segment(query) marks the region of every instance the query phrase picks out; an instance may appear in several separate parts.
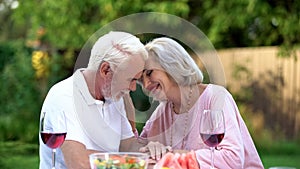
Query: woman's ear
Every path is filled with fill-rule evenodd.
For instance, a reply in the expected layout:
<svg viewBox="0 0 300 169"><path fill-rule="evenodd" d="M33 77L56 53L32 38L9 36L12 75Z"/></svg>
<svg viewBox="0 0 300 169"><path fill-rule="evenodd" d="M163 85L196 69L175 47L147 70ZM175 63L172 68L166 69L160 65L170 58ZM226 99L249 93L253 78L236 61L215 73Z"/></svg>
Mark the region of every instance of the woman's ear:
<svg viewBox="0 0 300 169"><path fill-rule="evenodd" d="M104 62L100 65L99 72L101 76L107 76L111 71L111 70L110 66L108 62Z"/></svg>

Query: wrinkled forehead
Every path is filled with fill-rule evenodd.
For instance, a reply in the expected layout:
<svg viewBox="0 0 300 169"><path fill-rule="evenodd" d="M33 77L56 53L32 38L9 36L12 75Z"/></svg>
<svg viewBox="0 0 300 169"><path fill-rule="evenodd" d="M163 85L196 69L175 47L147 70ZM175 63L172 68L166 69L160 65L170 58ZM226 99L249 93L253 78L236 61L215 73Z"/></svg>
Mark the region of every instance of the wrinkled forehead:
<svg viewBox="0 0 300 169"><path fill-rule="evenodd" d="M137 74L141 74L141 73L143 70L145 65L145 61L144 60L141 56L133 55L126 59L117 67L116 72L118 72L119 76L128 77L132 78L136 76Z"/></svg>

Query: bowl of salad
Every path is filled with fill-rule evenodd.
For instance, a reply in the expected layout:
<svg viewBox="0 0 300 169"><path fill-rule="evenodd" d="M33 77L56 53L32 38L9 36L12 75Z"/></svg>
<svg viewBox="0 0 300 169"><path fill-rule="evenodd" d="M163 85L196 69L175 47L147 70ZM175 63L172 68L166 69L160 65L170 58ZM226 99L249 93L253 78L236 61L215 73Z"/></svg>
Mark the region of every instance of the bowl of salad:
<svg viewBox="0 0 300 169"><path fill-rule="evenodd" d="M94 153L89 156L90 163L91 167L91 169L147 169L149 155L144 153L124 152L112 152L108 153Z"/></svg>

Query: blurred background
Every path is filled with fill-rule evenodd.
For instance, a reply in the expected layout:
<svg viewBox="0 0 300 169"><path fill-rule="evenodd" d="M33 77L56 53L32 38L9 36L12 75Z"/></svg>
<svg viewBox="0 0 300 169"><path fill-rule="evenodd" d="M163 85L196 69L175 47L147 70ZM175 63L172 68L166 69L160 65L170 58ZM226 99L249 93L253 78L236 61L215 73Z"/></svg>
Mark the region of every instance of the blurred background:
<svg viewBox="0 0 300 169"><path fill-rule="evenodd" d="M185 19L197 26L210 40L216 49L223 65L227 82L226 87L233 95L244 119L254 140L265 167L280 165L291 166L299 168L300 150L300 66L299 62L300 54L300 1L292 0L281 1L277 0L174 0L170 1L162 0L90 0L86 1L78 0L43 0L39 1L33 0L20 1L16 0L0 0L0 123L0 168L6 169L25 168L38 168L38 131L40 110L44 99L50 87L55 83L72 74L74 69L74 64L81 49L91 35L107 23L126 15L143 12L161 12L175 15ZM137 95L142 100L147 100L139 90L131 95ZM140 37L143 42L150 40L145 37ZM140 129L143 124L138 124Z"/></svg>

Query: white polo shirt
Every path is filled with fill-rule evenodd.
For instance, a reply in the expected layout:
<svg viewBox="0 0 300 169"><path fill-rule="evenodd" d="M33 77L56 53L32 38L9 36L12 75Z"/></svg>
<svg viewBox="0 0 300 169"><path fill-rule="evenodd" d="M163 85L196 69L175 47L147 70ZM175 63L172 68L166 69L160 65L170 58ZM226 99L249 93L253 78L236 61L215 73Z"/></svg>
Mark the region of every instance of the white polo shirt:
<svg viewBox="0 0 300 169"><path fill-rule="evenodd" d="M65 112L67 124L67 131L66 140L71 140L79 142L85 145L87 149L102 151L106 151L115 152L119 150L120 141L135 136L132 132L131 127L126 117L126 113L124 107L123 98L116 102L104 102L93 98L89 92L88 88L82 73L80 72L84 69L79 69L70 77L54 85L49 91L43 104L41 112L46 112L52 116L49 120L54 120L57 113ZM46 146L39 137L40 145L40 169L50 168L51 164L51 149ZM56 168L66 168L61 150L58 148L56 152Z"/></svg>

